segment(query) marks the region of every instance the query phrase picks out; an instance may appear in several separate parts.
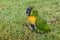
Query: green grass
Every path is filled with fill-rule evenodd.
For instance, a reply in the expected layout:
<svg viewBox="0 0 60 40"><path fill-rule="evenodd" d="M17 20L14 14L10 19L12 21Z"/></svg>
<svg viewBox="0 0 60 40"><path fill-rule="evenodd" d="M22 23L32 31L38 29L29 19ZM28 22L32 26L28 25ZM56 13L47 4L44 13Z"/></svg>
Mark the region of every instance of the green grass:
<svg viewBox="0 0 60 40"><path fill-rule="evenodd" d="M60 0L0 0L0 40L60 40ZM30 25L29 25L29 21L27 19L26 13L25 12L27 7L29 7L30 6L34 6L38 9L39 13L39 15L44 19L48 21L53 21L51 22L53 23L49 22L49 23L52 30L52 32L48 34L47 35L46 37L44 34L37 36L36 37L35 32L31 32L31 30L29 28ZM25 26L25 24L28 24L29 26Z"/></svg>

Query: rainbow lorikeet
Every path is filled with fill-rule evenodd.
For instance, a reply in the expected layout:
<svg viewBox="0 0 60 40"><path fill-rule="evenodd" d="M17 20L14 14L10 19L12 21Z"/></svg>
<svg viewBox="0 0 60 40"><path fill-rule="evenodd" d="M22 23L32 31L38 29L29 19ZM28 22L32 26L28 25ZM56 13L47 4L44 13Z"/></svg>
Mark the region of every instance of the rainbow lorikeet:
<svg viewBox="0 0 60 40"><path fill-rule="evenodd" d="M31 24L32 29L39 32L40 33L45 33L50 32L51 29L50 28L46 21L39 16L38 12L35 8L30 6L30 7L27 8L26 13L27 13L28 19Z"/></svg>

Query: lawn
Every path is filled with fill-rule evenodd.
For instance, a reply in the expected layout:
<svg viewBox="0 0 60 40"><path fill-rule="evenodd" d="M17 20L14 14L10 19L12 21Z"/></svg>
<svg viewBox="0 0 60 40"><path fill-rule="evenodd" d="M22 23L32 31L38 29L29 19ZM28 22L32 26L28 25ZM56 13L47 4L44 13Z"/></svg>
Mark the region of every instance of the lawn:
<svg viewBox="0 0 60 40"><path fill-rule="evenodd" d="M0 40L60 40L60 0L0 0ZM31 26L30 28L29 22L27 18L26 11L27 7L30 7L28 6L33 6L37 8L35 9L37 9L40 16L41 17L46 20L47 20L49 24L51 29L51 33L46 34L48 35L43 34L39 35L36 35L36 33L31 31ZM26 26L26 24L27 24L27 25Z"/></svg>

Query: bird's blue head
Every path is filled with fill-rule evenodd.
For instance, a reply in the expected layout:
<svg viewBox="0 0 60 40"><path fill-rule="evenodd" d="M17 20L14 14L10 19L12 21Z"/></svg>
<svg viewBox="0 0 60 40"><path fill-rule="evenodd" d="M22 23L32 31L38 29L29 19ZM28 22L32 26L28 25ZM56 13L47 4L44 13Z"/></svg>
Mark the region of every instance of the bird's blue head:
<svg viewBox="0 0 60 40"><path fill-rule="evenodd" d="M29 17L31 12L33 8L33 6L32 8L31 6L27 8L26 12Z"/></svg>

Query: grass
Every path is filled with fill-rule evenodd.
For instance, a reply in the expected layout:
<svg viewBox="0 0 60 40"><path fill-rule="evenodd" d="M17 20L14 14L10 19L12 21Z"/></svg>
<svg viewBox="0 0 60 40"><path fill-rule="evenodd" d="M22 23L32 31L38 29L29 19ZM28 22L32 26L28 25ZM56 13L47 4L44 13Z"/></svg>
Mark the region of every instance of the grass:
<svg viewBox="0 0 60 40"><path fill-rule="evenodd" d="M60 0L0 0L0 40L60 40ZM30 27L29 22L27 19L26 13L25 12L27 7L29 7L30 6L34 6L38 9L39 13L39 15L43 18L48 21L51 21L49 22L51 29L52 27L52 32L46 35L48 36L45 36L44 34L37 36L36 37L35 32L31 32L31 29L30 29L29 25ZM29 26L28 26L25 25L28 24Z"/></svg>

